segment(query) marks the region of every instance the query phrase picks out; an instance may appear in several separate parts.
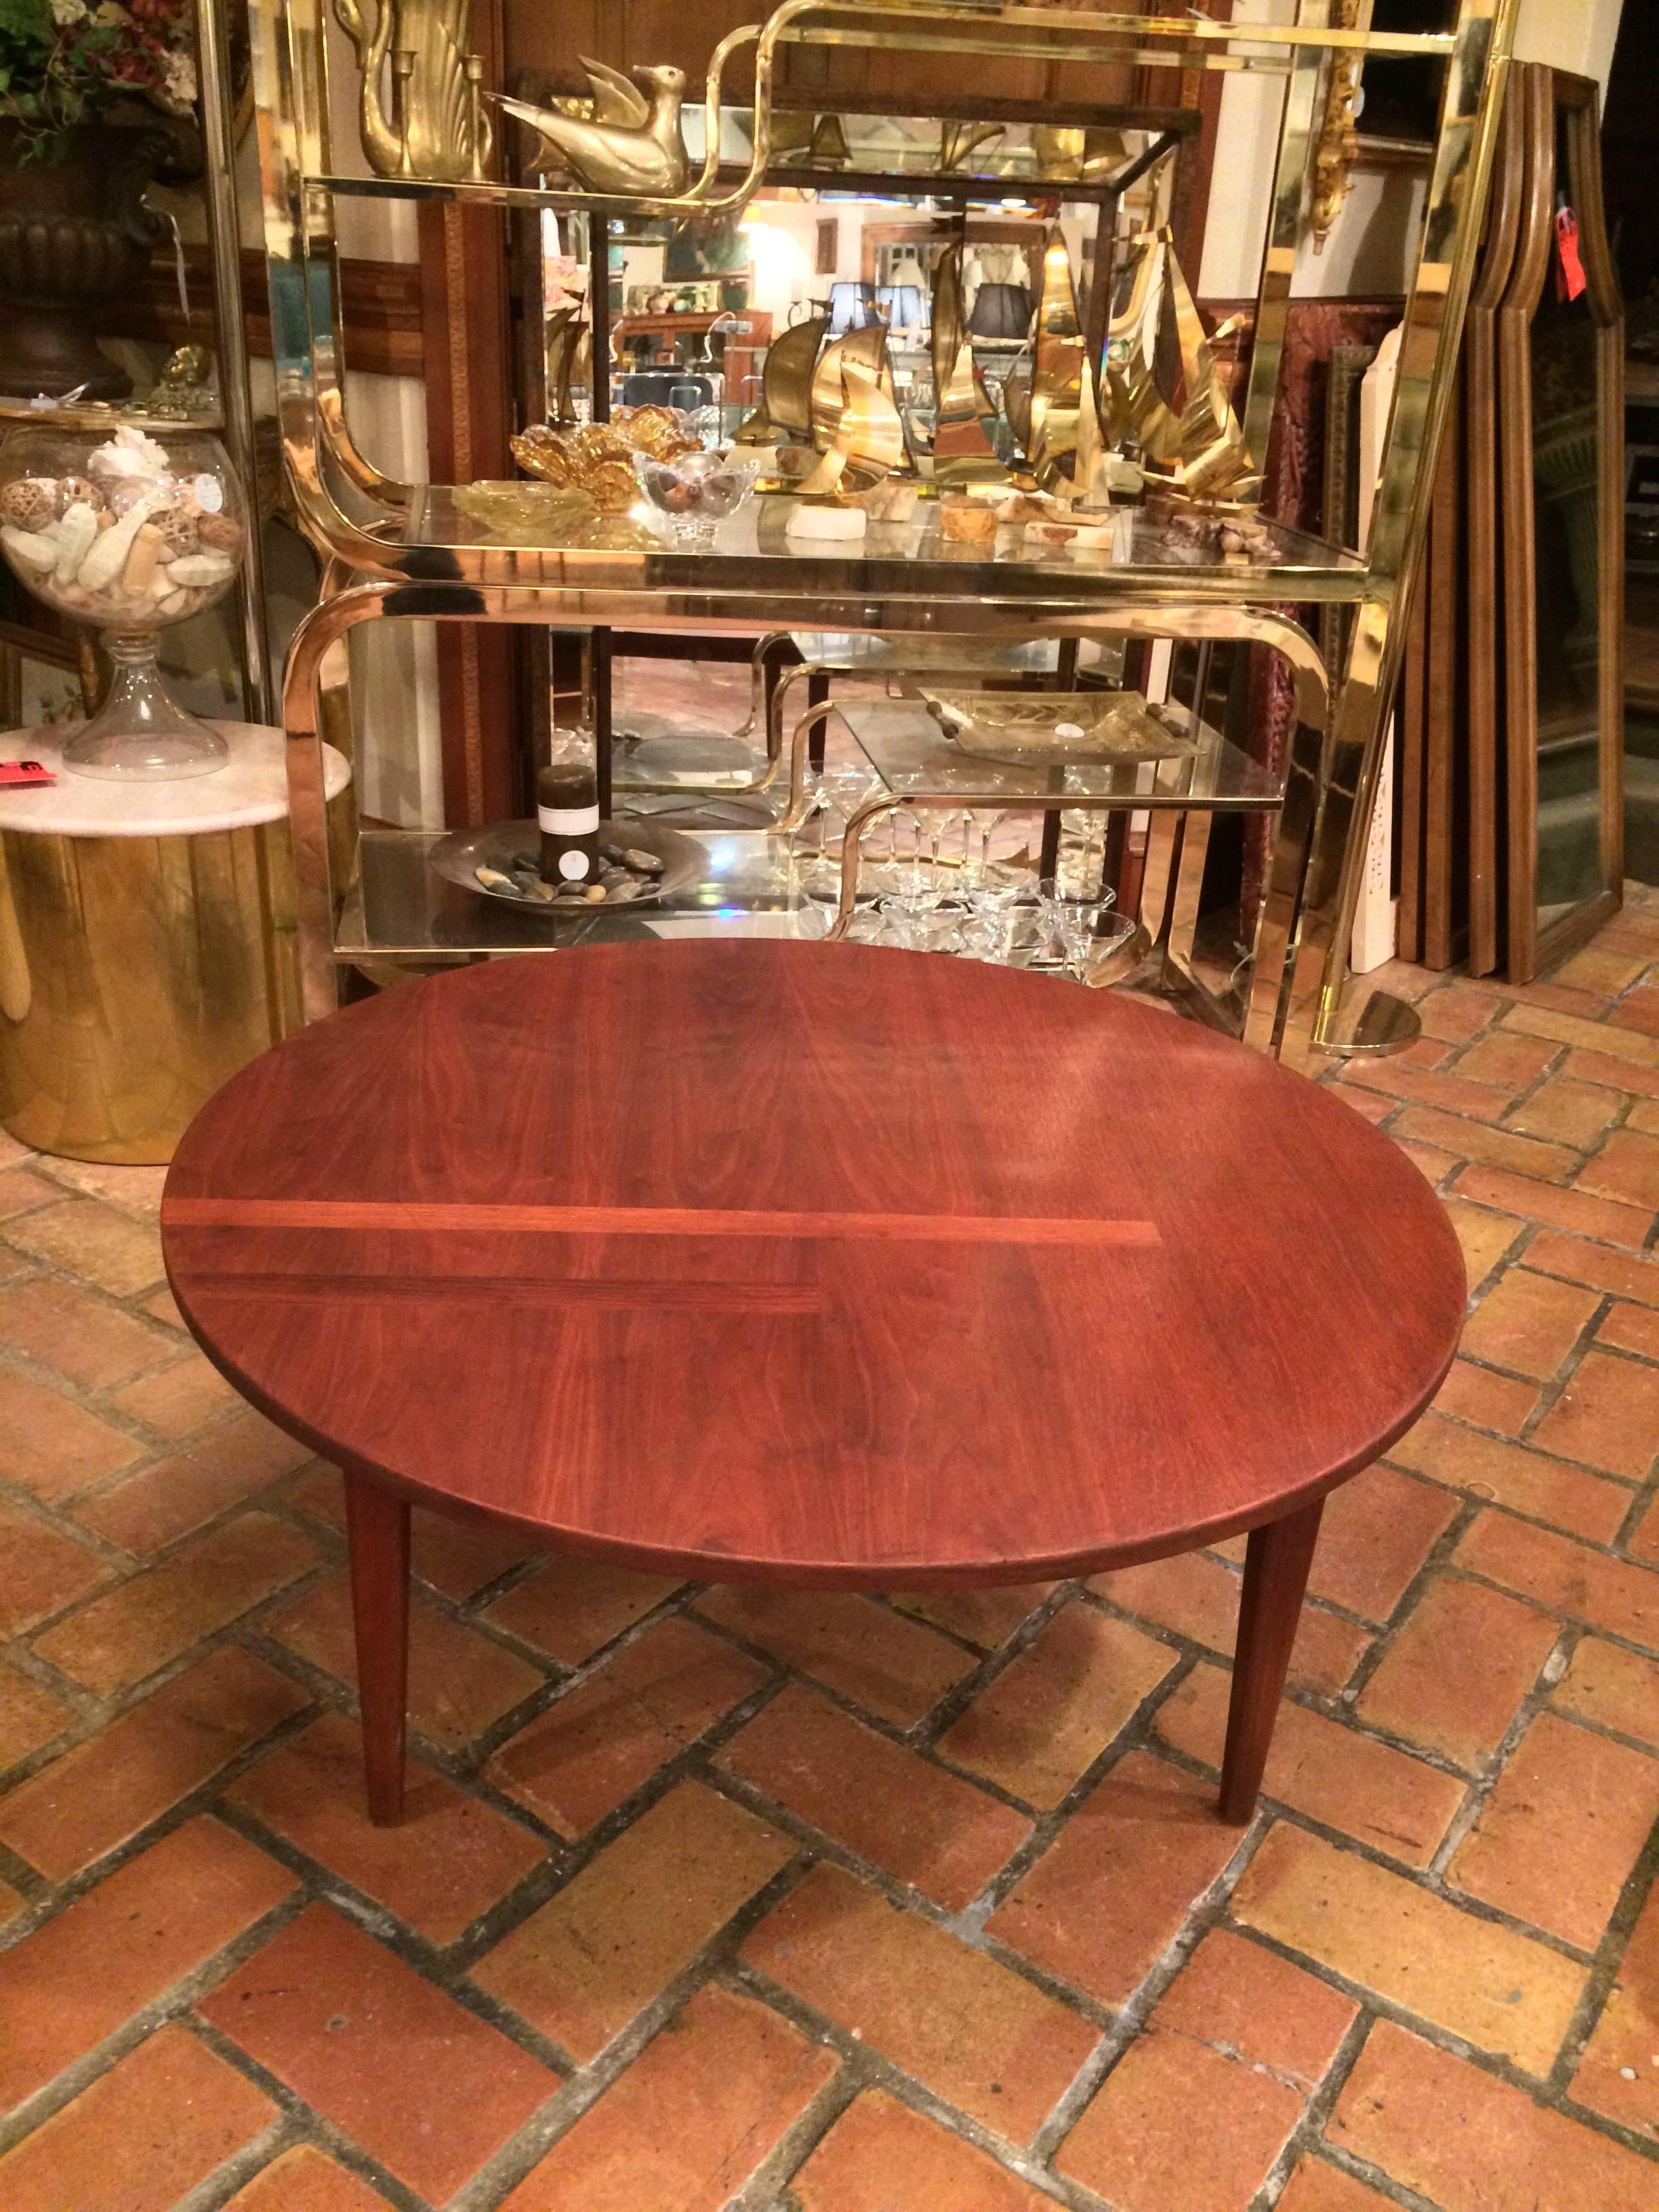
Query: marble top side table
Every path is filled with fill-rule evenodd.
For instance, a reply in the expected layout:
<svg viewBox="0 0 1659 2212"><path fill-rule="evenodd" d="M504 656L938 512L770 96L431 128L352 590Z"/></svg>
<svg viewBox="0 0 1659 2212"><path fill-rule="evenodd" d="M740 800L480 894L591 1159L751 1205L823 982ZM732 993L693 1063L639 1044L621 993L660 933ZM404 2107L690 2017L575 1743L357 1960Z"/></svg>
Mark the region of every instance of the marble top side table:
<svg viewBox="0 0 1659 2212"><path fill-rule="evenodd" d="M220 721L232 757L214 775L153 783L98 780L62 772L59 735L49 727L0 734L0 760L35 759L58 775L54 786L0 789L0 1123L18 1140L45 1152L104 1163L166 1163L196 1110L228 1077L299 1024L295 898L281 730ZM344 757L325 746L326 794L340 801L350 781Z"/></svg>

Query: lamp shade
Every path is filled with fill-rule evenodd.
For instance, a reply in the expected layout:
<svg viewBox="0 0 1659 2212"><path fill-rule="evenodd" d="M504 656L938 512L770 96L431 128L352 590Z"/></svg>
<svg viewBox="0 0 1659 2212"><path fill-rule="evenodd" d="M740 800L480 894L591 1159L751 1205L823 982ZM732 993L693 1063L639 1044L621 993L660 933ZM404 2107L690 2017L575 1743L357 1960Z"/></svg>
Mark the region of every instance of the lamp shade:
<svg viewBox="0 0 1659 2212"><path fill-rule="evenodd" d="M896 283L877 287L877 301L890 326L901 329L925 328L928 321L922 291L919 286L908 283Z"/></svg>
<svg viewBox="0 0 1659 2212"><path fill-rule="evenodd" d="M837 281L830 286L830 336L836 337L877 321L876 288L873 283L854 281Z"/></svg>
<svg viewBox="0 0 1659 2212"><path fill-rule="evenodd" d="M1023 285L1001 283L981 283L966 325L970 335L987 339L1024 340L1030 331L1035 307L1030 290Z"/></svg>

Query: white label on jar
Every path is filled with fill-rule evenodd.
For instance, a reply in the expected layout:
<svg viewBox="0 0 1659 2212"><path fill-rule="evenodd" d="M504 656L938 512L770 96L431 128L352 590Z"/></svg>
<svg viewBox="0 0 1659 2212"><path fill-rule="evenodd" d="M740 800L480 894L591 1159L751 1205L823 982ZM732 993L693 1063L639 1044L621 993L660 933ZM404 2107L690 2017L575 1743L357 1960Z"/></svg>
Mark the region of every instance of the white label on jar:
<svg viewBox="0 0 1659 2212"><path fill-rule="evenodd" d="M1082 726L1072 721L1060 721L1054 726L1054 734L1060 738L1069 739L1080 738L1085 734Z"/></svg>
<svg viewBox="0 0 1659 2212"><path fill-rule="evenodd" d="M580 881L589 874L589 855L580 850L568 850L558 856L557 865L560 877L567 881Z"/></svg>
<svg viewBox="0 0 1659 2212"><path fill-rule="evenodd" d="M538 806L538 827L543 833L552 836L582 836L597 833L599 821L599 807L596 802L589 806L573 809L562 809Z"/></svg>
<svg viewBox="0 0 1659 2212"><path fill-rule="evenodd" d="M204 513L215 514L222 509L223 503L223 489L218 480L212 475L204 472L193 477L191 489L198 506Z"/></svg>

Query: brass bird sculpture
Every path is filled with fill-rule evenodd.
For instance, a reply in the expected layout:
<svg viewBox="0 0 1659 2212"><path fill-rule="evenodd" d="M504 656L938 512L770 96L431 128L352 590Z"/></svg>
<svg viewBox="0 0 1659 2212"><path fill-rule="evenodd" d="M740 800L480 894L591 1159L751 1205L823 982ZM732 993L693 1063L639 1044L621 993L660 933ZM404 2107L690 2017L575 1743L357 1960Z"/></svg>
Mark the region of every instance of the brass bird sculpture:
<svg viewBox="0 0 1659 2212"><path fill-rule="evenodd" d="M587 118L499 94L490 95L506 112L535 129L580 185L599 193L674 198L684 190L689 164L679 122L685 75L676 66L640 67L628 76L584 56L581 62L592 88L592 114Z"/></svg>

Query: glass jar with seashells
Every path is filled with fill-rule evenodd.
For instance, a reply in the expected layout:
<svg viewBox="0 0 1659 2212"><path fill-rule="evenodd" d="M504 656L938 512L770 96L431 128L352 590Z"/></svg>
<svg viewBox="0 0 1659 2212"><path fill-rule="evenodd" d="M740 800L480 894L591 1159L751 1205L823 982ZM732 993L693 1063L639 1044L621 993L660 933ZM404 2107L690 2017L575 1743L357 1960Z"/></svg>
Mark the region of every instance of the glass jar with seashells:
<svg viewBox="0 0 1659 2212"><path fill-rule="evenodd" d="M242 564L247 529L240 489L222 445L204 431L170 422L146 426L128 418L106 430L20 426L0 445L0 551L26 589L66 618L98 628L114 668L113 682L98 713L64 748L64 768L89 776L163 780L211 773L229 757L223 738L173 700L156 666L159 631L197 615L225 596Z"/></svg>

